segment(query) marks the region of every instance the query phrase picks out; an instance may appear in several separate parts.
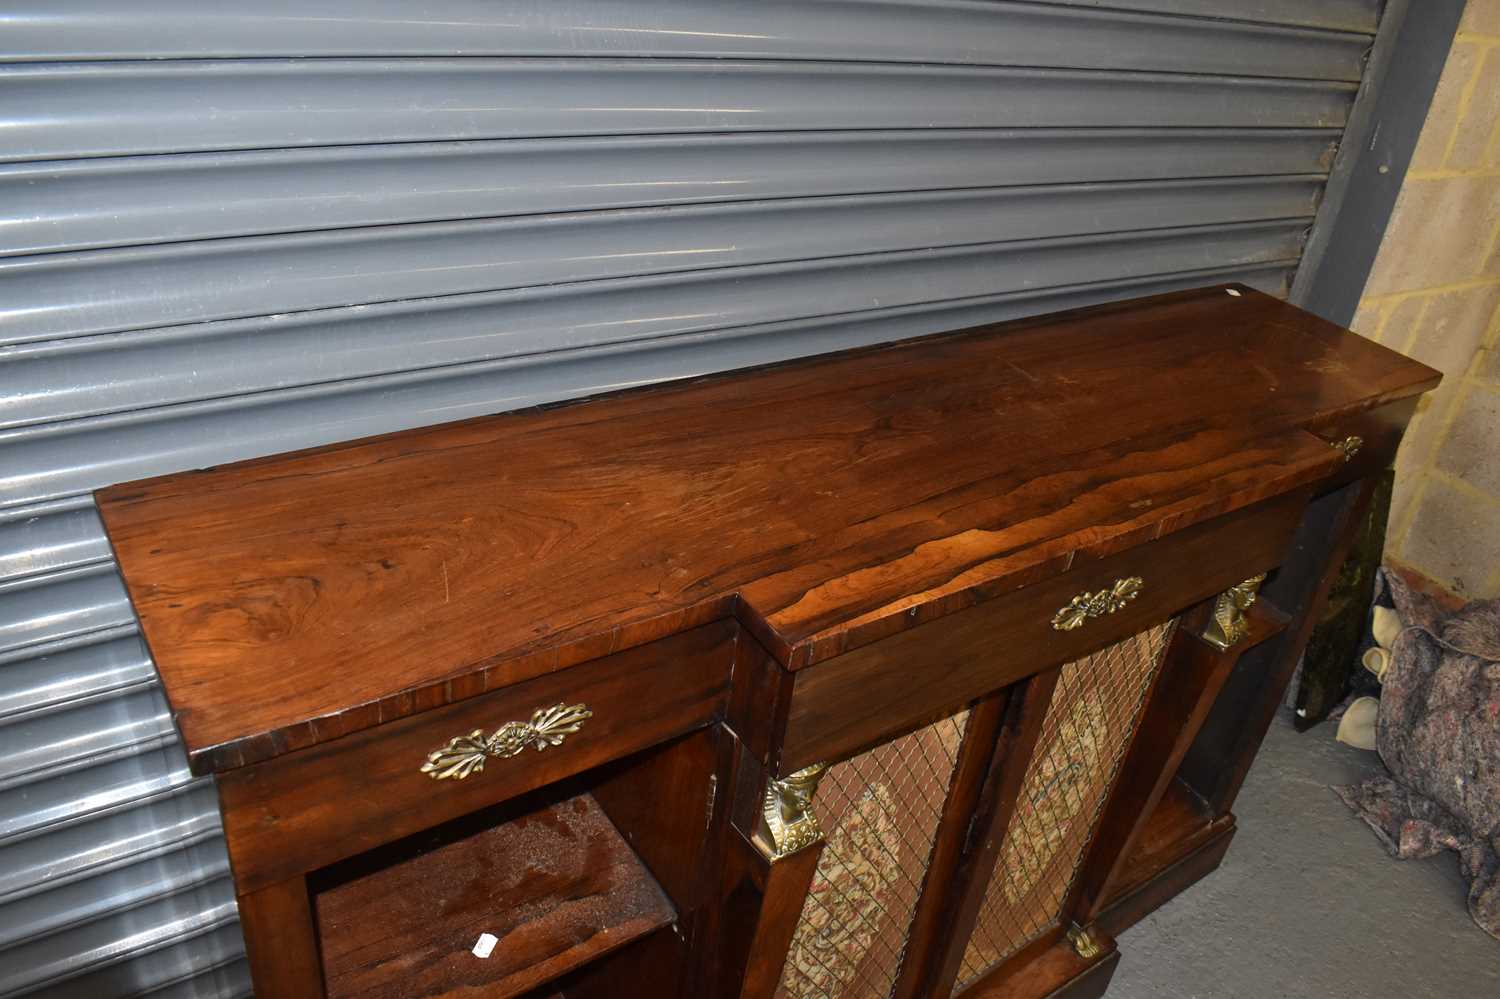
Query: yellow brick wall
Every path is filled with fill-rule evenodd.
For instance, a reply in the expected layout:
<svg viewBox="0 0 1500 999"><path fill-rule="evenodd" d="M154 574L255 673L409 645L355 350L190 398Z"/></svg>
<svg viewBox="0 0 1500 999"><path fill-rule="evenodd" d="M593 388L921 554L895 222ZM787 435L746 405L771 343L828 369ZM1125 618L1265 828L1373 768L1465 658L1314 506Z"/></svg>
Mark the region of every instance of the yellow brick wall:
<svg viewBox="0 0 1500 999"><path fill-rule="evenodd" d="M1424 400L1396 462L1397 480L1386 553L1468 597L1500 596L1500 342L1500 123L1500 0L1469 0L1408 172L1352 326L1358 332L1443 371L1444 385Z"/></svg>

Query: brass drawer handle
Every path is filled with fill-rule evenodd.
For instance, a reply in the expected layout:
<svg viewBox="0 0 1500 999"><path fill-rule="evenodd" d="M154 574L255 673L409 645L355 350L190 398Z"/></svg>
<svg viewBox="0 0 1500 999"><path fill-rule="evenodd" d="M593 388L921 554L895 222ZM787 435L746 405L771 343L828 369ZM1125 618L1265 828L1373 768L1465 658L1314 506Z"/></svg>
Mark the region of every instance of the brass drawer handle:
<svg viewBox="0 0 1500 999"><path fill-rule="evenodd" d="M1350 435L1339 440L1329 442L1331 446L1342 453L1346 463L1353 459L1363 446L1363 438L1357 435Z"/></svg>
<svg viewBox="0 0 1500 999"><path fill-rule="evenodd" d="M1110 588L1078 594L1070 602L1055 613L1051 621L1053 629L1060 631L1069 631L1080 627L1090 619L1118 611L1138 596L1144 585L1143 578L1136 576L1116 580Z"/></svg>
<svg viewBox="0 0 1500 999"><path fill-rule="evenodd" d="M527 722L509 721L487 738L479 728L464 736L455 737L442 747L430 753L419 771L437 780L449 779L464 780L473 773L482 771L487 757L505 758L519 755L530 744L539 751L562 743L567 735L578 732L584 721L594 714L585 704L566 705L559 703L550 707L536 710Z"/></svg>

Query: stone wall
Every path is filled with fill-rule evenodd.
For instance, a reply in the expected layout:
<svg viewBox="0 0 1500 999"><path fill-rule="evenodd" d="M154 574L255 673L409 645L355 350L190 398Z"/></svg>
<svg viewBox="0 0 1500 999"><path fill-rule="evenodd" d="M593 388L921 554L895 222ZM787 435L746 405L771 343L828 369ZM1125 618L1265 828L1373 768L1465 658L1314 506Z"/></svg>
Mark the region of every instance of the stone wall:
<svg viewBox="0 0 1500 999"><path fill-rule="evenodd" d="M1500 0L1470 0L1352 326L1358 332L1443 371L1444 385L1424 400L1397 460L1397 477L1386 554L1420 572L1460 594L1472 597L1500 595L1500 342L1500 96Z"/></svg>

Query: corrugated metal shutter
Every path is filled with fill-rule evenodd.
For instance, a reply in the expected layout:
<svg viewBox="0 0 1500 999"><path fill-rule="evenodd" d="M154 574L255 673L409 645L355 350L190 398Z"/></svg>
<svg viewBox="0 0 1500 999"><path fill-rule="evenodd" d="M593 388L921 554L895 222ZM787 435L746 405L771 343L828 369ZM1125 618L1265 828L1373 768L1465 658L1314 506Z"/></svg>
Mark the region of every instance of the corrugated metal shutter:
<svg viewBox="0 0 1500 999"><path fill-rule="evenodd" d="M1282 293L1296 264L1374 33L1379 0L1111 0L1107 3L623 0L257 0L34 0L0 5L0 739L0 995L229 996L249 991L211 785L190 778L87 492L108 483L646 382L1230 278Z"/></svg>

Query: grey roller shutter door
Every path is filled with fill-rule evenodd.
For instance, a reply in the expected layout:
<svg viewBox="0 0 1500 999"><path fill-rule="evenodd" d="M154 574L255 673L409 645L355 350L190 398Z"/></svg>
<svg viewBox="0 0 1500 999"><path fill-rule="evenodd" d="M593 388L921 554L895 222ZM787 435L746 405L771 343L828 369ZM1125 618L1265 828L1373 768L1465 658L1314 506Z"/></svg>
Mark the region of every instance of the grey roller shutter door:
<svg viewBox="0 0 1500 999"><path fill-rule="evenodd" d="M88 494L109 483L632 385L1174 288L1236 279L1282 295L1297 264L1376 29L1377 0L1112 0L1108 3L622 0L258 0L33 0L0 6L0 684L0 996L233 996L249 992L212 786L189 775Z"/></svg>

